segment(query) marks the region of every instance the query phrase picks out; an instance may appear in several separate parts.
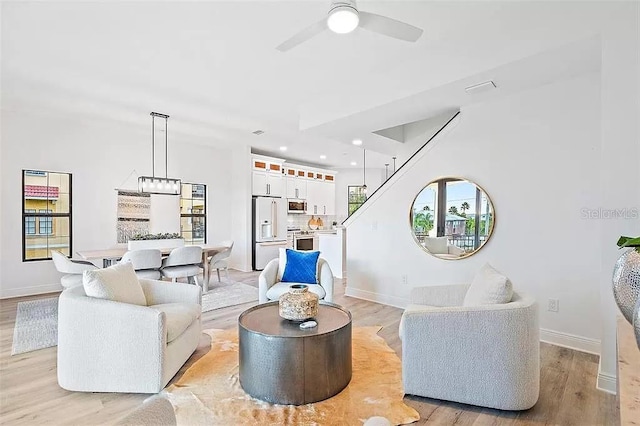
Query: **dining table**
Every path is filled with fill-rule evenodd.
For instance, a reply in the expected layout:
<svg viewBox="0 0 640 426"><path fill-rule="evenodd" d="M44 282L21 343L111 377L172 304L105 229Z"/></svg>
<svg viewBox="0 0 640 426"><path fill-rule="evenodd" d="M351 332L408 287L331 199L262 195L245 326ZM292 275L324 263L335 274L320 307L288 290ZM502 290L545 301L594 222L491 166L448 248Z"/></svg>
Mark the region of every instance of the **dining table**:
<svg viewBox="0 0 640 426"><path fill-rule="evenodd" d="M103 267L108 267L120 260L128 250L127 244L120 244L109 248L77 251L76 253L82 258L90 261L102 259L103 263ZM207 293L210 276L210 270L209 257L214 255L228 248L222 245L200 244L196 244L203 249L202 250L203 286L203 293ZM164 257L169 255L173 248L163 248L159 249Z"/></svg>

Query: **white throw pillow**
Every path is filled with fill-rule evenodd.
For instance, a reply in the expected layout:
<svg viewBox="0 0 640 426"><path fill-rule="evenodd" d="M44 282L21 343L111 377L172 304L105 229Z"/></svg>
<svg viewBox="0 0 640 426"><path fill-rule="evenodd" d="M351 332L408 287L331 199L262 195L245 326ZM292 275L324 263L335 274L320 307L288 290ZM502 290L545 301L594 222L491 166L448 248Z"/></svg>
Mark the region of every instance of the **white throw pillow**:
<svg viewBox="0 0 640 426"><path fill-rule="evenodd" d="M481 268L475 276L466 294L463 302L463 306L473 306L508 303L512 300L513 292L511 281L506 277L487 263Z"/></svg>
<svg viewBox="0 0 640 426"><path fill-rule="evenodd" d="M83 285L86 295L92 297L125 303L146 306L146 298L131 263L127 262L102 269L83 271Z"/></svg>
<svg viewBox="0 0 640 426"><path fill-rule="evenodd" d="M448 254L448 244L446 235L441 237L426 237L424 241L424 246L430 253L435 254Z"/></svg>

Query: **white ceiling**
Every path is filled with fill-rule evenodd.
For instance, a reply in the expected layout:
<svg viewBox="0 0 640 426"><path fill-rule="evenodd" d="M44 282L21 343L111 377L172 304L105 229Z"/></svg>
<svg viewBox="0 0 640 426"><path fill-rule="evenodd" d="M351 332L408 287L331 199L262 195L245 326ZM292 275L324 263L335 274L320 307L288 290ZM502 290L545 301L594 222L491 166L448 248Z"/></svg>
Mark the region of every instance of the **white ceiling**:
<svg viewBox="0 0 640 426"><path fill-rule="evenodd" d="M167 2L2 2L2 107L25 107L104 116L148 126L150 110L170 114L170 134L192 135L211 145L249 144L261 151L305 162L334 167L350 167L350 161L360 161L362 150L349 143L358 136L370 151L366 161L373 167L382 167L398 149L398 143L371 133L377 130L418 120L489 98L466 96L463 87L491 78L502 83L502 95L571 75L593 64L593 50L574 42L598 34L598 8L582 3L359 1L360 9L384 15L424 28L425 32L417 43L408 43L359 29L348 35L336 35L328 31L284 54L274 46L325 15L329 1L299 1ZM260 137L250 133L258 128L266 132ZM287 146L285 155L277 148ZM568 60L566 52L576 53Z"/></svg>

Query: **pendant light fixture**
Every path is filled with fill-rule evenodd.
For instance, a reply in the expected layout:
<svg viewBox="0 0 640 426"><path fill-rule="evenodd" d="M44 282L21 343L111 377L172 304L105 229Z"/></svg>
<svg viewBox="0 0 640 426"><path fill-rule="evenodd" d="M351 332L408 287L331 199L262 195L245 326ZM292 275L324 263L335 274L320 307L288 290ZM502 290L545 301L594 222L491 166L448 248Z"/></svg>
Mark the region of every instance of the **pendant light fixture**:
<svg viewBox="0 0 640 426"><path fill-rule="evenodd" d="M169 115L159 113L155 112L151 112L152 122L152 176L140 176L138 179L138 186L139 192L145 193L171 195L181 195L181 179L167 178L168 170L168 121ZM156 177L155 172L155 122L156 118L165 120L165 177Z"/></svg>

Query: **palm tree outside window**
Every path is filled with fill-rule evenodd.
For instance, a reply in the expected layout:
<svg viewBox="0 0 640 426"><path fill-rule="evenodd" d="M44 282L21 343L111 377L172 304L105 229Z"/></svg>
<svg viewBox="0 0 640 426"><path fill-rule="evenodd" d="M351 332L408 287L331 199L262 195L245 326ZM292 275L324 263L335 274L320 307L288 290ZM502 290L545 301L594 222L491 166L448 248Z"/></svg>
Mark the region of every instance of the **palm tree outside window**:
<svg viewBox="0 0 640 426"><path fill-rule="evenodd" d="M352 214L365 202L367 198L366 193L366 186L348 186L348 217Z"/></svg>

